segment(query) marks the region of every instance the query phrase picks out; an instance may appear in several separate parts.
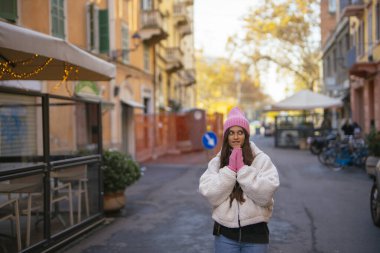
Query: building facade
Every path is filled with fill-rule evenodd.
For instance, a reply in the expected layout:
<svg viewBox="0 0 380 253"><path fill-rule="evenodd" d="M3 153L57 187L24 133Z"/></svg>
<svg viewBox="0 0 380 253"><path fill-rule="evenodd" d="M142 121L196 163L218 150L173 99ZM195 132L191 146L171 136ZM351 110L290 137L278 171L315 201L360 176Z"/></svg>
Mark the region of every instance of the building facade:
<svg viewBox="0 0 380 253"><path fill-rule="evenodd" d="M375 0L371 1L351 0L321 1L321 20L322 42L327 41L322 45L323 55L323 74L324 88L326 92L333 96L343 98L344 106L340 112L341 119L351 119L359 124L366 134L373 127L379 130L380 118L379 98L378 98L380 86L377 80L377 62L379 61L380 51L378 44L380 33L380 2ZM326 36L327 27L333 26L332 17L335 17L335 25L333 30Z"/></svg>

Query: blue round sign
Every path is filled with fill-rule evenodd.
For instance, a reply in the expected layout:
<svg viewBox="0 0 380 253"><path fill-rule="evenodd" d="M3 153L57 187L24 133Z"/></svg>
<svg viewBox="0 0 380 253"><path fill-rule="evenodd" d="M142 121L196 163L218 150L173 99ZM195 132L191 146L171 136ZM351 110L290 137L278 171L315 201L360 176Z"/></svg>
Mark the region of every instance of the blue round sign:
<svg viewBox="0 0 380 253"><path fill-rule="evenodd" d="M217 137L215 133L210 131L210 132L205 133L202 138L202 142L204 147L207 149L213 149L217 144Z"/></svg>

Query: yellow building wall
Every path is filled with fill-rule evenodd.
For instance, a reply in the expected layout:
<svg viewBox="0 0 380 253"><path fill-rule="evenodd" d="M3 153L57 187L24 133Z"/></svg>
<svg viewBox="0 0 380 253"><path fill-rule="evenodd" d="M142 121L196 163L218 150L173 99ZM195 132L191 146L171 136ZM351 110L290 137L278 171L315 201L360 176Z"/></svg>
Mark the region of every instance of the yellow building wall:
<svg viewBox="0 0 380 253"><path fill-rule="evenodd" d="M373 40L374 44L373 51L373 55L374 61L379 61L380 59L380 40L377 40L376 42L376 22L377 16L380 14L376 13L376 5L380 0L376 0L375 2L374 0L372 5L374 6L373 9L373 30L374 38Z"/></svg>
<svg viewBox="0 0 380 253"><path fill-rule="evenodd" d="M66 15L67 15L66 24L66 32L67 30L66 40L85 50L87 49L87 33L86 8L87 0L77 0L75 1L66 1L66 6L67 10Z"/></svg>
<svg viewBox="0 0 380 253"><path fill-rule="evenodd" d="M33 1L18 1L19 5L20 12L19 14L21 23L20 25L27 28L40 32L47 34L50 34L50 0L35 0Z"/></svg>

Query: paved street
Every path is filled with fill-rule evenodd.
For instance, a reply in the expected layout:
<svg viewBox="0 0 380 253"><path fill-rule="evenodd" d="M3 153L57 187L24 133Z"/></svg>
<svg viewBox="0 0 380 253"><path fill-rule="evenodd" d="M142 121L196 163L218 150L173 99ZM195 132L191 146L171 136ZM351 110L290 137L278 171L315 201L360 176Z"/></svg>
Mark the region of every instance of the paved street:
<svg viewBox="0 0 380 253"><path fill-rule="evenodd" d="M380 252L380 230L372 224L369 211L369 193L372 182L364 172L356 169L334 172L320 165L316 157L306 151L286 149L273 149L273 138L258 137L255 142L271 156L279 171L281 185L275 196L275 212L269 225L271 233L270 253L295 252L341 253L360 252L372 253ZM132 253L179 252L213 252L212 223L209 204L197 193L199 177L205 169L206 155L202 154L189 154L186 161L179 157L164 157L153 163L144 164L147 168L141 180L127 190L127 204L124 210L114 217L114 221L97 229L81 240L67 248L62 252L101 253L125 252Z"/></svg>

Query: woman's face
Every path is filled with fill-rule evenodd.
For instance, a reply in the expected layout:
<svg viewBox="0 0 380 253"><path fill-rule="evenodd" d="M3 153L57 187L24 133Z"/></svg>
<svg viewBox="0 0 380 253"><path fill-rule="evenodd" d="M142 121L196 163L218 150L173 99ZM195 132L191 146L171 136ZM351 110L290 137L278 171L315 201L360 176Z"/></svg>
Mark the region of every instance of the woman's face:
<svg viewBox="0 0 380 253"><path fill-rule="evenodd" d="M245 134L244 133L243 128L242 128L238 126L234 126L228 129L228 143L230 147L235 148L240 148L243 146L245 138Z"/></svg>

